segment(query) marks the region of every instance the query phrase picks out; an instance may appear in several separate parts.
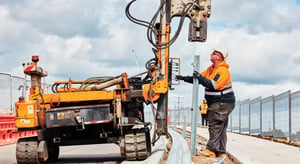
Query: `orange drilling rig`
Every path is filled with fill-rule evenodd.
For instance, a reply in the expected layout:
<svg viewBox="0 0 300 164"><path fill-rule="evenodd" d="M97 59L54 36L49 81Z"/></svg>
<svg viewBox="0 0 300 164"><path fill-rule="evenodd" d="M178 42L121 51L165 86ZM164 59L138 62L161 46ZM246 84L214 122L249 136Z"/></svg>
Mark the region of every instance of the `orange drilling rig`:
<svg viewBox="0 0 300 164"><path fill-rule="evenodd" d="M39 58L38 56L32 56L32 61L24 64L24 73L30 76L31 80L31 84L30 93L26 101L24 97L20 97L18 102L16 102L16 126L19 131L27 131L36 130L38 135L33 137L20 138L17 143L16 150L16 156L18 164L33 163L41 163L57 159L59 155L59 147L67 145L114 143L119 145L121 154L129 160L142 160L147 158L151 153L151 141L153 145L161 135L167 135L168 90L169 92L172 82L172 61L169 56L169 48L176 39L180 32L183 22L186 17L190 18L189 35L189 41L205 42L207 30L207 19L210 15L211 4L210 0L162 0L155 14L149 23L135 18L130 14L129 10L131 6L136 0L132 0L126 7L126 15L130 21L146 27L149 42L154 46L153 51L155 57L146 63L147 70L143 73L134 77L128 77L125 72L120 75L115 77L95 77L85 80L77 81L71 80L55 82L52 86L52 93L44 93L41 84L41 78L47 76L47 72L37 65ZM144 104L151 105L155 119L154 125L144 120ZM170 25L171 19L176 16L181 17L179 25L174 36L170 39ZM154 127L154 134L151 140L150 136L150 127ZM159 23L155 22L158 17L160 18Z"/></svg>

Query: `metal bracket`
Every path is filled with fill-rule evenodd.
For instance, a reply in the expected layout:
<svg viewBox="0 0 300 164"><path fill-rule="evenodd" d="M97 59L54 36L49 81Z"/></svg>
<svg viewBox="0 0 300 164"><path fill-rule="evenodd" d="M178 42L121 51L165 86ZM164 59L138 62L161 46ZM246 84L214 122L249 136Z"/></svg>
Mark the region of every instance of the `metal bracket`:
<svg viewBox="0 0 300 164"><path fill-rule="evenodd" d="M84 121L84 117L83 119L80 115L76 115L75 118L77 124L76 125L76 130L84 130L85 128Z"/></svg>
<svg viewBox="0 0 300 164"><path fill-rule="evenodd" d="M171 23L171 19L176 16L184 16L190 18L191 21L189 27L189 31L188 40L192 42L197 41L201 42L205 42L207 37L207 18L209 18L211 14L211 0L171 0L169 5L170 15L169 20Z"/></svg>

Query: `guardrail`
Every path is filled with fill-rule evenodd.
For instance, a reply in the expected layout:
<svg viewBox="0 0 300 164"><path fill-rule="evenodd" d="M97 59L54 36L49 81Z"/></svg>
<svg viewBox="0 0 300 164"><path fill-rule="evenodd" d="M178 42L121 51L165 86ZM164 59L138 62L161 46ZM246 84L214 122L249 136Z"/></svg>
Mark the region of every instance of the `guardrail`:
<svg viewBox="0 0 300 164"><path fill-rule="evenodd" d="M0 145L5 145L12 144L17 142L18 138L23 137L27 137L37 135L37 132L35 131L30 131L18 132L18 130L15 126L15 115L0 115Z"/></svg>
<svg viewBox="0 0 300 164"><path fill-rule="evenodd" d="M169 128L168 131L171 136L173 141L172 143L172 147L168 157L167 164L179 164L186 163L192 164L191 153L189 149L188 145L186 141L181 135Z"/></svg>

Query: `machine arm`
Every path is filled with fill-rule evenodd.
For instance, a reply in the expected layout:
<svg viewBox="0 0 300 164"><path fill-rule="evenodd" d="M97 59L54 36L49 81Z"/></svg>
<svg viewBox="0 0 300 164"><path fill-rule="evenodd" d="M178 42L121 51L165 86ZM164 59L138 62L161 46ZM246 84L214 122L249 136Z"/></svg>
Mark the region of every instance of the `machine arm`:
<svg viewBox="0 0 300 164"><path fill-rule="evenodd" d="M188 40L192 42L205 42L207 37L207 20L210 16L211 4L211 0L161 0L158 8L150 22L140 20L135 18L130 14L129 10L130 6L137 0L133 0L126 6L126 14L130 21L143 26L147 28L147 37L149 42L153 45L154 49L155 58L151 60L151 64L147 64L148 76L151 79L149 84L145 85L143 91L144 98L152 104L153 113L155 114L156 126L155 132L159 135L162 134L167 134L167 122L168 100L168 91L171 87L169 81L169 50L170 46L174 43L180 33L183 24L186 17L190 19ZM173 17L180 17L180 21L174 35L170 38L170 24ZM156 108L153 103L158 103ZM159 22L156 21L159 17Z"/></svg>

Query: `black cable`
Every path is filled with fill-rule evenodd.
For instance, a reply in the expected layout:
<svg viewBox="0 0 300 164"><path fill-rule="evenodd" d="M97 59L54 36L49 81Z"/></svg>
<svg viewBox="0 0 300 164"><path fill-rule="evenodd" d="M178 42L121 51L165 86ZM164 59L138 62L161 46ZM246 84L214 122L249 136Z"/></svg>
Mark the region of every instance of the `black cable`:
<svg viewBox="0 0 300 164"><path fill-rule="evenodd" d="M161 44L157 44L153 42L152 37L153 34L150 31L147 36L149 41L155 48L159 49L163 49L167 48L173 44L175 42L178 37L180 33L184 22L185 16L192 6L196 4L193 3L187 3L184 7L183 11L181 15L180 21L177 29L174 35L169 41L169 42Z"/></svg>
<svg viewBox="0 0 300 164"><path fill-rule="evenodd" d="M55 91L55 86L58 84L54 83L51 88L51 89L53 93L57 93L56 89Z"/></svg>
<svg viewBox="0 0 300 164"><path fill-rule="evenodd" d="M145 21L134 18L130 13L129 9L133 2L137 1L135 0L131 0L133 1L129 2L127 6L126 5L125 13L128 19L134 23L135 23L137 24L148 28L148 26L150 23Z"/></svg>
<svg viewBox="0 0 300 164"><path fill-rule="evenodd" d="M162 44L157 44L157 47L156 48L160 49L164 49L169 47L170 46L175 42L178 37L180 33L184 22L185 16L186 14L193 5L193 3L187 3L184 7L183 11L181 15L179 24L177 29L174 35L169 41L169 42Z"/></svg>
<svg viewBox="0 0 300 164"><path fill-rule="evenodd" d="M158 9L155 13L151 20L149 25L147 29L147 38L150 43L156 48L157 48L156 43L157 41L157 34L155 26L156 23L155 23L157 19L159 12L163 7L165 3L166 2L162 2ZM156 42L153 42L152 38L153 34L154 33L155 40Z"/></svg>
<svg viewBox="0 0 300 164"><path fill-rule="evenodd" d="M67 88L68 91L69 88L68 83L65 83L63 88L64 90L65 93Z"/></svg>
<svg viewBox="0 0 300 164"><path fill-rule="evenodd" d="M176 31L173 37L166 43L162 43L158 44L157 33L157 31L155 27L155 23L157 19L159 13L162 9L165 6L166 2L165 0L161 0L161 3L158 9L155 13L150 22L145 21L134 18L130 13L129 9L131 6L136 0L131 0L126 7L125 12L128 19L134 23L135 23L142 26L147 27L147 38L150 44L156 48L157 49L164 49L169 47L175 42L178 37L180 33L184 22L185 16L192 6L196 5L198 7L197 3L191 3L191 2L184 5L183 11L181 15L180 21ZM153 42L153 37L156 40L154 41Z"/></svg>

